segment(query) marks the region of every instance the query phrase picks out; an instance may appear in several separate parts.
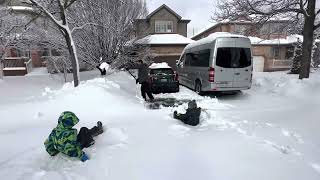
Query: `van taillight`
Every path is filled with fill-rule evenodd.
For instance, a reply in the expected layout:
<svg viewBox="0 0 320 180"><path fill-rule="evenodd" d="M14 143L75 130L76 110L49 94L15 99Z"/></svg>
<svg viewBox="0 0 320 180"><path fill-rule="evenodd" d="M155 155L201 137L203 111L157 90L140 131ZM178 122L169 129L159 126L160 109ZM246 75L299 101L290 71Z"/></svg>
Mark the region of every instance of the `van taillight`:
<svg viewBox="0 0 320 180"><path fill-rule="evenodd" d="M211 67L209 70L209 82L214 82L215 74L215 69Z"/></svg>

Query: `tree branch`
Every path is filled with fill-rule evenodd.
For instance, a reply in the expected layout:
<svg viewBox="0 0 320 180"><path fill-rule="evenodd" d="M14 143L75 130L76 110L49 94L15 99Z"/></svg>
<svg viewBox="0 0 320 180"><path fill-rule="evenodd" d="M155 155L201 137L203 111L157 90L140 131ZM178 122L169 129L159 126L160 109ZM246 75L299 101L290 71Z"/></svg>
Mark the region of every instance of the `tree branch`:
<svg viewBox="0 0 320 180"><path fill-rule="evenodd" d="M42 11L50 20L60 28L65 29L65 28L61 23L60 21L56 20L54 16L40 4L34 0L30 0L30 2Z"/></svg>
<svg viewBox="0 0 320 180"><path fill-rule="evenodd" d="M73 28L71 31L72 34L74 31L83 29L85 26L89 26L90 25L104 27L96 23L87 23L83 25L82 26Z"/></svg>
<svg viewBox="0 0 320 180"><path fill-rule="evenodd" d="M301 10L303 15L307 17L309 16L307 12L304 7L307 1L304 3L303 0L300 0L300 10Z"/></svg>
<svg viewBox="0 0 320 180"><path fill-rule="evenodd" d="M70 0L70 2L65 6L65 10L66 9L72 5L75 1L78 1L76 0ZM67 2L67 1L66 0L66 2Z"/></svg>
<svg viewBox="0 0 320 180"><path fill-rule="evenodd" d="M320 27L320 23L316 24L318 25L315 25L313 29L316 30Z"/></svg>

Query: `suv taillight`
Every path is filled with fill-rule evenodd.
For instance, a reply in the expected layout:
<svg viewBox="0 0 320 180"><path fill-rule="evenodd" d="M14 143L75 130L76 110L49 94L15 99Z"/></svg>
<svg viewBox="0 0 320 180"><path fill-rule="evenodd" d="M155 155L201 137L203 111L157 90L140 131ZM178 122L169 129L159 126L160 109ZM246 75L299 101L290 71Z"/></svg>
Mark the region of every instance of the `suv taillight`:
<svg viewBox="0 0 320 180"><path fill-rule="evenodd" d="M177 81L178 81L179 76L178 76L177 72L174 72L174 80Z"/></svg>
<svg viewBox="0 0 320 180"><path fill-rule="evenodd" d="M209 82L214 82L215 76L215 69L211 67L209 70Z"/></svg>

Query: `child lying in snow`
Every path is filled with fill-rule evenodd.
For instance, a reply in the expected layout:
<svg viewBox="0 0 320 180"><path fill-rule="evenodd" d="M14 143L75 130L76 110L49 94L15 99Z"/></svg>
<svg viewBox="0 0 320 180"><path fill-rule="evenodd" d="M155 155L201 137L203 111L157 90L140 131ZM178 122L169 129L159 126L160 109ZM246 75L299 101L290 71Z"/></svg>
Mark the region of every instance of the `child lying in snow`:
<svg viewBox="0 0 320 180"><path fill-rule="evenodd" d="M199 124L199 120L201 112L201 107L197 108L197 105L195 100L194 100L188 103L188 109L186 110L186 114L180 114L176 112L178 111L174 111L174 118L180 120L184 123L193 126L197 126Z"/></svg>
<svg viewBox="0 0 320 180"><path fill-rule="evenodd" d="M48 138L44 144L47 152L52 156L54 156L60 152L67 155L71 157L77 157L83 162L89 159L87 155L81 149L89 147L94 144L93 137L103 133L103 129L102 124L99 120L97 123L97 126L95 126L91 129L84 127L81 128L79 134L77 134L77 129L71 128L76 125L79 121L78 117L72 112L66 111L61 114L59 118L57 127L53 129Z"/></svg>

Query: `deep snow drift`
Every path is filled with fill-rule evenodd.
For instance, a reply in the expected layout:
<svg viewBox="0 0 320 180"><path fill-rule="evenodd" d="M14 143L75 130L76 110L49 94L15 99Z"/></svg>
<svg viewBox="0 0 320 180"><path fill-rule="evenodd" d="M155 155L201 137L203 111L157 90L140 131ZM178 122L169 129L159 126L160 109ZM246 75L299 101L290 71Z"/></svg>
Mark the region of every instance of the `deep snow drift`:
<svg viewBox="0 0 320 180"><path fill-rule="evenodd" d="M210 180L228 180L232 179L245 180L262 180L279 179L283 180L320 179L319 109L320 105L320 72L313 73L310 79L301 81L294 75L288 75L283 72L277 73L260 73L255 75L252 89L236 95L215 98L211 96L201 97L183 86L180 93L156 95L156 98L163 98L178 107L163 107L158 110L148 110L140 100L139 90L134 81L128 74L122 72L111 75L106 78L98 78L82 82L78 88L73 88L71 83L62 85L61 81L49 75L30 77L19 77L5 78L0 84L1 99L0 104L0 140L2 144L0 151L0 176L6 179L36 179L47 180L67 179L92 180L96 179L125 180L131 179L142 180L158 179L163 180L193 179ZM79 115L80 122L76 127L86 126L91 127L99 120L103 122L107 128L106 133L96 139L96 144L91 148L83 150L90 156L90 161L85 163L59 155L52 158L45 151L43 143L50 132L56 125L59 114L67 109ZM171 117L174 110L183 112L187 105L187 101L195 98L203 110L199 127L188 127ZM98 72L82 73L82 79L88 79L99 74Z"/></svg>

